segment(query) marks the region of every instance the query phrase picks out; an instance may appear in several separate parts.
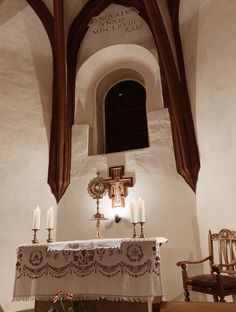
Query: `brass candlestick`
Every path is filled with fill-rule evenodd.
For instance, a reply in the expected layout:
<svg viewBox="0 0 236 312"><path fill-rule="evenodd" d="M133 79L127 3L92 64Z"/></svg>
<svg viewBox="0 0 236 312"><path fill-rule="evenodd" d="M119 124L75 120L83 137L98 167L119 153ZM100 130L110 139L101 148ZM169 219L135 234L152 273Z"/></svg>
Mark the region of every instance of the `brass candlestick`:
<svg viewBox="0 0 236 312"><path fill-rule="evenodd" d="M141 227L140 232L139 238L145 238L146 236L146 234L144 232L144 223L146 222L139 222Z"/></svg>
<svg viewBox="0 0 236 312"><path fill-rule="evenodd" d="M92 215L94 216L89 220L94 221L96 221L96 237L97 239L101 239L104 237L101 235L100 226L101 221L105 220L109 220L106 218L101 214L101 217L96 217L96 215Z"/></svg>
<svg viewBox="0 0 236 312"><path fill-rule="evenodd" d="M136 224L138 223L132 223L133 227L133 233L131 237L134 238L138 237L137 236L136 231Z"/></svg>
<svg viewBox="0 0 236 312"><path fill-rule="evenodd" d="M32 229L33 233L33 237L32 244L37 244L38 243L37 234L38 229Z"/></svg>
<svg viewBox="0 0 236 312"><path fill-rule="evenodd" d="M49 243L53 242L51 234L51 230L52 232L53 228L48 228L46 229L48 232L48 237L46 241L48 243Z"/></svg>
<svg viewBox="0 0 236 312"><path fill-rule="evenodd" d="M109 220L108 219L104 217L104 215L100 213L99 208L99 199L96 199L97 208L97 212L94 214L90 220L92 221L96 221L96 237L97 239L101 239L104 237L101 234L100 229L100 225L101 221L105 220Z"/></svg>
<svg viewBox="0 0 236 312"><path fill-rule="evenodd" d="M100 228L100 224L101 220L99 217L96 221L96 237L97 239L101 239L104 237L101 235Z"/></svg>

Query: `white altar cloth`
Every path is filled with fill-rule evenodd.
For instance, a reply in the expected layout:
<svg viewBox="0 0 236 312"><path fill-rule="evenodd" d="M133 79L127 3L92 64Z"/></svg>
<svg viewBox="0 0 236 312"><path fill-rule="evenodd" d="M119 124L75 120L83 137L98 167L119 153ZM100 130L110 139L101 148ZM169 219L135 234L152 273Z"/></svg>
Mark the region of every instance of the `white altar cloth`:
<svg viewBox="0 0 236 312"><path fill-rule="evenodd" d="M167 241L165 238L149 238L145 239L118 239L83 241L60 242L48 244L22 245L17 248L17 258L13 300L25 300L29 299L48 300L52 300L58 288L66 295L69 292L74 294L74 298L78 300L97 300L102 299L113 300L136 301L145 302L152 301L154 297L163 297L163 292L161 278L159 245Z"/></svg>

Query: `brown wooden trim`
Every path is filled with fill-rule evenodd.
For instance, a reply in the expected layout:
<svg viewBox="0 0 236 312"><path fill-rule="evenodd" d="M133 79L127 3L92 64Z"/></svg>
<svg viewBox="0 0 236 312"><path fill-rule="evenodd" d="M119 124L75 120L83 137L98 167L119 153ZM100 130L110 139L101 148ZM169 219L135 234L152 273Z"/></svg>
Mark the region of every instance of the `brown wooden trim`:
<svg viewBox="0 0 236 312"><path fill-rule="evenodd" d="M88 24L92 17L98 15L108 6L112 3L116 3L126 6L132 6L139 10L140 14L151 28L160 57L160 67L163 68L162 73L167 85L167 94L165 102L170 102L169 108L170 114L177 169L191 187L195 190L200 165L188 94L183 63L181 65L181 56L179 57L179 44L176 40L176 46L180 76L180 81L179 79L169 41L163 21L156 1L144 0L100 0L102 1L92 0L88 1L73 22L69 31L67 43L67 82L66 84L65 63L65 46L63 12L63 0L54 0L54 18L43 2L40 0L26 0L35 11L41 20L47 32L53 51L53 104L51 130L49 165L48 182L57 201L61 198L70 182L71 150L71 126L74 121L74 109L76 74L77 56L83 39L88 29ZM176 27L176 11L178 8L179 0L174 1L171 8L169 0L169 6L173 24L173 32Z"/></svg>
<svg viewBox="0 0 236 312"><path fill-rule="evenodd" d="M132 1L120 0L122 1L103 0L103 1L90 0L87 3L72 23L69 33L67 50L68 60L68 101L71 111L71 123L73 123L74 115L75 88L77 56L82 41L88 29L88 24L92 17L100 14L110 3L115 3L127 6L132 6L138 9L141 15L151 28L160 57L160 65L164 81L166 81L167 87L165 99L165 106L169 101L170 105L169 109L172 128L172 132L175 154L177 170L184 178L195 192L198 173L200 167L199 156L193 124L191 110L189 101L188 93L186 93L187 87L183 88L183 82L179 78L170 44L162 18L156 1L145 0L143 1L136 0ZM180 63L181 71L185 77L184 67ZM184 93L184 102L181 98Z"/></svg>
<svg viewBox="0 0 236 312"><path fill-rule="evenodd" d="M183 177L193 190L196 191L196 186L199 168L200 168L199 156L192 118L191 109L186 100L182 101L183 89L179 79L177 70L167 33L164 24L157 2L148 0L143 0L149 17L151 27L156 45L158 49L160 59L163 65L163 68L167 82L170 99L170 104L169 108L172 128L173 143L174 145L177 170Z"/></svg>
<svg viewBox="0 0 236 312"><path fill-rule="evenodd" d="M179 30L179 12L180 0L168 0L168 5L169 13L171 18L172 26L172 30L174 38L177 57L178 67L180 78L182 90L185 98L186 104L190 106L191 108L190 102L187 84L186 80L185 69L183 53L181 40Z"/></svg>
<svg viewBox="0 0 236 312"><path fill-rule="evenodd" d="M70 116L70 112L67 104L66 89L66 77L65 54L65 45L64 22L64 5L63 0L53 0L54 14L54 23L55 45L54 62L53 91L53 99L52 114L51 131L49 157L48 184L50 185L52 193L53 193L58 203L64 193L70 182L71 152L71 137Z"/></svg>
<svg viewBox="0 0 236 312"><path fill-rule="evenodd" d="M188 142L190 150L191 162L196 164L191 169L191 174L197 178L200 167L200 161L195 132L192 113L191 110L191 105L189 96L187 83L186 79L183 53L181 39L179 31L179 14L180 0L168 0L168 7L172 23L172 28L175 44L179 71L181 88L181 94L182 112L185 116L184 117L185 120L188 120L189 127L187 132L185 133L188 138Z"/></svg>
<svg viewBox="0 0 236 312"><path fill-rule="evenodd" d="M51 13L47 7L42 0L36 0L38 1L32 0L26 0L38 16L40 19L47 33L53 52L54 50L54 19Z"/></svg>
<svg viewBox="0 0 236 312"><path fill-rule="evenodd" d="M53 55L53 86L52 109L51 132L50 141L49 156L48 183L58 203L64 193L70 182L71 152L71 139L70 116L70 112L68 108L66 96L66 80L65 57L65 46L64 23L64 15L63 0L53 0L54 10L54 18L42 0L26 0L33 9L40 19L48 35L51 44Z"/></svg>

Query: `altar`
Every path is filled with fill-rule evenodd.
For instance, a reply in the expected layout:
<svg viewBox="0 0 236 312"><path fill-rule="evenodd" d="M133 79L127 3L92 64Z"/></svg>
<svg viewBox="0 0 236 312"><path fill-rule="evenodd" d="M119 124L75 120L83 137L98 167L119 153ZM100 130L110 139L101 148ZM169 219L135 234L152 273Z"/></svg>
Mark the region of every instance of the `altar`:
<svg viewBox="0 0 236 312"><path fill-rule="evenodd" d="M105 299L109 301L144 302L150 303L157 298L162 301L163 295L163 291L161 275L160 250L161 244L167 242L167 238L157 237L154 238L132 239L102 239L92 240L59 242L44 244L20 245L17 249L17 256L13 300L27 300L31 299L42 300L53 300L57 289L61 289L64 296L66 297L67 293L72 293L75 300L101 300Z"/></svg>

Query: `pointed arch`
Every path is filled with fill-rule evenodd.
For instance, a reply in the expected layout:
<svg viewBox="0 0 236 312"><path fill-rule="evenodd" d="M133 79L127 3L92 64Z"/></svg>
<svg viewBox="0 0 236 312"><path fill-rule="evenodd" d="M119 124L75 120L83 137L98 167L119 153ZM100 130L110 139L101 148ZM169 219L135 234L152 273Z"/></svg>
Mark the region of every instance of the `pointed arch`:
<svg viewBox="0 0 236 312"><path fill-rule="evenodd" d="M71 111L71 122L73 125L74 115L75 81L76 77L76 68L78 52L82 41L88 28L88 24L92 17L98 15L108 6L113 3L119 4L125 6L132 6L138 10L149 26L152 32L160 58L160 67L162 70L162 75L166 83L165 98L169 104L169 109L171 122L173 142L174 146L177 171L186 181L195 192L200 164L198 149L194 128L190 104L186 83L182 82L179 77L173 54L167 33L157 2L148 0L141 1L137 0L132 0L128 1L124 0L105 0L99 1L89 0L72 23L69 33L67 49L68 61L68 101ZM175 12L179 5L176 1ZM182 49L180 44L176 49ZM181 100L184 95L184 101ZM177 62L181 65L181 62Z"/></svg>

